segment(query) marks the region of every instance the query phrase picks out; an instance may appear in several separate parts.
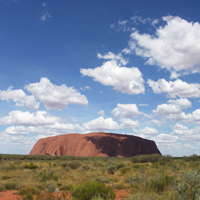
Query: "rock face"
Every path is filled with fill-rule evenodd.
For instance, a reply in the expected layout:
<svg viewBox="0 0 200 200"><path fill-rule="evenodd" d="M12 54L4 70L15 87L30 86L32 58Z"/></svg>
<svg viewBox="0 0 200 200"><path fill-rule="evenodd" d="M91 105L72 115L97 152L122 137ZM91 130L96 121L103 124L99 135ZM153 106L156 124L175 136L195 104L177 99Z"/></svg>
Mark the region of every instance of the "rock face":
<svg viewBox="0 0 200 200"><path fill-rule="evenodd" d="M156 145L154 141L149 140L138 137L131 135L127 135L110 133L98 132L86 134L76 134L78 133L71 134L67 134L45 138L39 140L34 146L29 155L53 155L51 156L59 155L65 155L87 157L99 156L100 157L106 156L113 157L131 157L135 155L150 154L161 154Z"/></svg>

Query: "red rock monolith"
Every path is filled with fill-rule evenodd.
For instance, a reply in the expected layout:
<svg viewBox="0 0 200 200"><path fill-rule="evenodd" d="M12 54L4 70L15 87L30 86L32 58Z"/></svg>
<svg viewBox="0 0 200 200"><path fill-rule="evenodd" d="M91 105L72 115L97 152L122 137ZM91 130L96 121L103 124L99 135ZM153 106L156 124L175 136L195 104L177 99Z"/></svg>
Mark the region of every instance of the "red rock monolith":
<svg viewBox="0 0 200 200"><path fill-rule="evenodd" d="M113 157L131 157L135 155L150 154L161 154L156 145L154 141L149 140L145 139L132 135L116 134L112 133L98 132L83 134L74 133L61 135L39 139L29 154L30 155L49 155L53 156L58 155L58 156L63 155L75 156L88 157L92 157L97 156L102 157L106 156Z"/></svg>

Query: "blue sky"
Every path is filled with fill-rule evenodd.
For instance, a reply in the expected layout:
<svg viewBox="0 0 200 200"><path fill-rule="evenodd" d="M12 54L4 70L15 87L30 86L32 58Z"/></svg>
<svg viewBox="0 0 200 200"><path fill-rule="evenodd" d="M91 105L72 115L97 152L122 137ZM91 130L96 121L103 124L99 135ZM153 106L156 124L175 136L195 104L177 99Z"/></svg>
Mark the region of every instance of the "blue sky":
<svg viewBox="0 0 200 200"><path fill-rule="evenodd" d="M199 78L200 68L200 23L199 12L200 2L196 0L170 0L166 1L156 0L124 0L83 0L48 0L44 1L36 0L0 0L0 7L0 98L0 153L28 154L37 140L41 138L68 133L84 133L100 131L135 135L155 141L162 154L166 155L179 156L198 154L200 141L200 82Z"/></svg>

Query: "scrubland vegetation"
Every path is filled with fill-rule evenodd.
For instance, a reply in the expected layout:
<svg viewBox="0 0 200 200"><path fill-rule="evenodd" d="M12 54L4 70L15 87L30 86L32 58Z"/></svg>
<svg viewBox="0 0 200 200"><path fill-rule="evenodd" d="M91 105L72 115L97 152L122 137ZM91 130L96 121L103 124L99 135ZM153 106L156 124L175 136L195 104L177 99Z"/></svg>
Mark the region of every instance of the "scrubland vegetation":
<svg viewBox="0 0 200 200"><path fill-rule="evenodd" d="M0 191L11 190L16 190L23 200L42 199L48 200L53 199L94 200L102 200L104 199L111 200L116 198L116 191L123 189L129 193L129 196L123 199L130 200L195 200L200 199L200 158L196 155L180 158L176 158L169 156L154 155L142 155L129 158L90 157L54 156L36 156L14 155L0 155L0 164Z"/></svg>

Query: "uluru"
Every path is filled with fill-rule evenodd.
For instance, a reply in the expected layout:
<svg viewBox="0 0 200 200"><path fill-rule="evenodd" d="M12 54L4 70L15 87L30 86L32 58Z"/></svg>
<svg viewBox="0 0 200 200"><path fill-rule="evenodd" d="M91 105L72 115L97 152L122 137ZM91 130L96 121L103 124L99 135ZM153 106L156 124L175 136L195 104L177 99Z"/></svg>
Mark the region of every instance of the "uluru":
<svg viewBox="0 0 200 200"><path fill-rule="evenodd" d="M74 133L66 134L50 137L39 139L30 152L29 155L49 155L53 156L58 155L58 156L65 155L73 156L90 157L98 156L99 157L106 157L104 156L113 157L131 157L135 155L150 154L161 154L156 145L154 141L145 139L132 135L128 135L112 133L98 132L92 132L94 133L82 134Z"/></svg>

